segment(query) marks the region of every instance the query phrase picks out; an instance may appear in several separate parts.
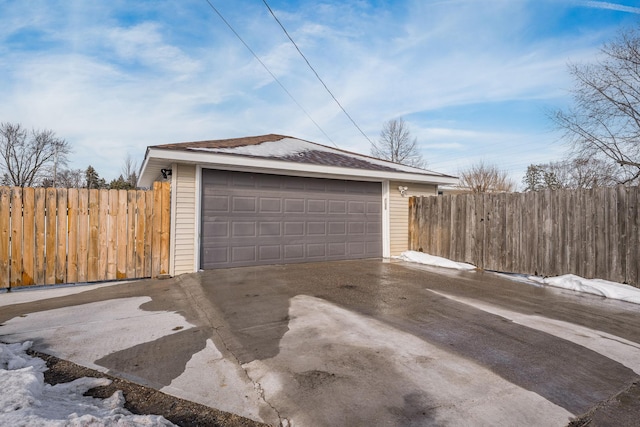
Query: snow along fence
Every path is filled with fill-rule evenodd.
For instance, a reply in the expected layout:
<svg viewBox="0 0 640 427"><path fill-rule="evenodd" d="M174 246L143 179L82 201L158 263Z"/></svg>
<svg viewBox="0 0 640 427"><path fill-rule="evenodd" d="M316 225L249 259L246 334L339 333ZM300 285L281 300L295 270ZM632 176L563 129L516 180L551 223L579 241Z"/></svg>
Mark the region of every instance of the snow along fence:
<svg viewBox="0 0 640 427"><path fill-rule="evenodd" d="M551 190L523 193L475 194L417 197L409 198L409 236L410 248L457 261L473 264L482 269L546 276L557 276L569 273L588 278L598 278L640 287L639 273L640 255L640 215L639 211L640 187L617 187L583 190Z"/></svg>
<svg viewBox="0 0 640 427"><path fill-rule="evenodd" d="M168 274L169 260L170 207L170 183L155 182L153 190L118 190L0 187L0 288L69 283L78 283L150 277Z"/></svg>

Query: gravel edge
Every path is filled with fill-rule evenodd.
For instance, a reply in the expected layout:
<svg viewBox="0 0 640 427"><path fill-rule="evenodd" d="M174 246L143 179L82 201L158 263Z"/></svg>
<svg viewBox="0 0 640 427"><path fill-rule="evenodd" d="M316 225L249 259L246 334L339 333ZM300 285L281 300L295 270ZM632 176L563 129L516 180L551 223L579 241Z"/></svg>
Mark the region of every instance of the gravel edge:
<svg viewBox="0 0 640 427"><path fill-rule="evenodd" d="M572 420L567 427L602 427L636 426L640 417L640 380L635 379L632 383L610 398L597 404L586 413Z"/></svg>
<svg viewBox="0 0 640 427"><path fill-rule="evenodd" d="M86 395L99 398L105 398L109 397L118 390L122 391L126 400L125 408L134 414L143 415L149 414L160 415L180 427L210 426L215 427L260 427L268 425L236 415L169 395L149 387L144 386L104 373L43 353L33 350L27 350L29 355L43 359L49 368L44 374L45 382L51 385L68 382L83 377L106 378L112 381L111 385L94 388L88 391Z"/></svg>

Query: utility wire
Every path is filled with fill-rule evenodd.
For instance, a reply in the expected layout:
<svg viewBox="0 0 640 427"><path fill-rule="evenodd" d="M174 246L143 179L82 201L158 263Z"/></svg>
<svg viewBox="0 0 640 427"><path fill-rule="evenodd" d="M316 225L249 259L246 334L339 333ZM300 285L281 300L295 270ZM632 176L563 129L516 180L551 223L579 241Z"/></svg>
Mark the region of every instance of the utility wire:
<svg viewBox="0 0 640 427"><path fill-rule="evenodd" d="M267 66L243 39L239 34L224 17L218 9L212 4L210 0L205 0L211 8L220 18L234 34L251 53L254 57L271 76L274 80L293 101L305 114L323 134L336 148L340 148L338 146L302 106L293 96Z"/></svg>
<svg viewBox="0 0 640 427"><path fill-rule="evenodd" d="M277 17L269 5L266 0L262 0L265 5L273 17L279 25L291 42L295 47L298 52L302 57L308 66L336 103L339 107L353 124L359 131L374 147L376 146L373 142L364 132L338 100L331 91L319 75L306 57L292 38L286 29L281 22Z"/></svg>

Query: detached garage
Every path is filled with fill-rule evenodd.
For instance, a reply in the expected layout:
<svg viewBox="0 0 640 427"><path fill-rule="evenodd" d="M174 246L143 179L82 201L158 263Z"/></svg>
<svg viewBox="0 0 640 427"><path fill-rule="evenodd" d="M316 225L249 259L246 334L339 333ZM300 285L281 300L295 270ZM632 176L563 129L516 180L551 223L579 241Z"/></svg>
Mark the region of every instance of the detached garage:
<svg viewBox="0 0 640 427"><path fill-rule="evenodd" d="M396 255L408 248L408 195L436 195L438 184L453 184L458 180L454 177L396 164L282 135L265 135L244 138L180 143L148 147L139 180L139 186L148 187L156 180L167 179L171 180L172 196L170 274L175 275L199 270L242 266L385 257Z"/></svg>

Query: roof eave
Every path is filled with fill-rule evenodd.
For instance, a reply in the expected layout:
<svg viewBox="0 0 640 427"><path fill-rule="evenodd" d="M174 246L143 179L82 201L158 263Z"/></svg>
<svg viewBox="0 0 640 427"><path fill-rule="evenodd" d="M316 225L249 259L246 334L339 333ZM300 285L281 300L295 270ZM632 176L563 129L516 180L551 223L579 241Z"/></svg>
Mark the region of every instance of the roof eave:
<svg viewBox="0 0 640 427"><path fill-rule="evenodd" d="M457 178L452 176L395 171L387 171L351 168L304 163L299 163L283 160L261 158L187 150L163 149L148 146L140 176L139 183L140 187L150 187L158 177L158 165L167 168L174 163L200 164L204 167L242 171L259 171L265 173L326 177L342 179L355 179L371 181L393 180L433 184L454 184L458 182ZM156 167L150 167L153 163Z"/></svg>

